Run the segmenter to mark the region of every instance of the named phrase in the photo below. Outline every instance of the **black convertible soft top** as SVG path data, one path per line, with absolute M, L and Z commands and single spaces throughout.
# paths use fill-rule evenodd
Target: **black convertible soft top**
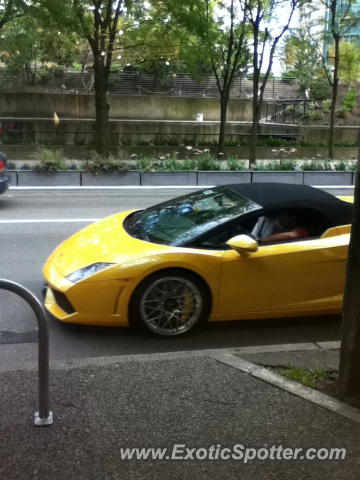
M 227 186 L 261 206 L 265 212 L 274 210 L 296 208 L 300 209 L 304 208 L 315 210 L 321 214 L 326 220 L 330 226 L 343 225 L 351 223 L 352 213 L 352 204 L 341 200 L 330 194 L 320 189 L 305 185 L 288 184 L 278 183 L 249 183 L 245 184 L 232 184 Z

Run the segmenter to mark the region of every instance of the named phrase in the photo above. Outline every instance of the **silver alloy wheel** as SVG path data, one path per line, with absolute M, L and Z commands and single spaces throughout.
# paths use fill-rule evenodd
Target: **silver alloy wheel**
M 198 321 L 202 310 L 202 296 L 197 286 L 191 281 L 186 278 L 179 276 L 170 276 L 156 279 L 144 292 L 141 297 L 140 304 L 140 309 L 142 320 L 147 328 L 160 335 L 175 336 L 186 332 L 192 328 Z

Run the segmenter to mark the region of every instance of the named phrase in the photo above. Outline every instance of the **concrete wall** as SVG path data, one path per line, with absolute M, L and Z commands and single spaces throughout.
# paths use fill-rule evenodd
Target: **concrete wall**
M 312 143 L 318 143 L 316 142 L 326 143 L 328 142 L 329 134 L 329 126 L 315 126 L 310 125 L 306 126 L 298 126 L 299 131 L 303 136 L 305 141 Z M 335 135 L 334 133 L 335 142 L 345 142 L 354 143 L 358 142 L 359 126 L 336 126 L 335 129 Z
M 214 98 L 171 97 L 159 96 L 127 96 L 110 94 L 108 98 L 110 106 L 110 114 L 111 118 L 134 119 L 195 120 L 197 113 L 203 113 L 205 120 L 219 121 L 219 100 Z M 90 94 L 68 94 L 7 92 L 0 94 L 0 116 L 37 117 L 51 117 L 55 111 L 60 117 L 77 118 L 95 118 L 95 112 L 94 96 Z M 234 99 L 230 101 L 228 116 L 230 121 L 250 121 L 252 116 L 251 100 L 243 99 Z
M 59 125 L 55 127 L 53 121 L 45 119 L 19 120 L 1 120 L 5 132 L 0 135 L 0 144 L 13 145 L 52 145 L 56 146 L 79 145 L 93 145 L 94 141 L 93 134 L 95 126 L 95 120 L 61 120 Z M 113 133 L 111 141 L 113 146 L 137 144 L 141 141 L 154 141 L 159 144 L 172 140 L 177 140 L 176 144 L 182 141 L 191 144 L 202 141 L 213 142 L 217 141 L 219 127 L 217 122 L 186 122 L 176 121 L 172 122 L 160 121 L 120 121 L 112 120 L 109 127 Z M 234 140 L 240 137 L 235 134 L 249 135 L 251 124 L 241 124 L 229 123 L 227 129 L 228 134 L 234 134 Z M 15 127 L 11 134 L 7 131 L 9 123 L 13 123 Z
M 118 158 L 122 160 L 131 160 L 131 155 L 136 154 L 137 158 L 142 157 L 152 157 L 163 156 L 167 154 L 175 155 L 175 152 L 179 152 L 178 158 L 183 159 L 189 157 L 194 157 L 192 153 L 188 151 L 183 147 L 157 147 L 126 147 L 112 148 L 112 153 Z M 258 147 L 258 159 L 274 160 L 285 159 L 315 159 L 319 161 L 328 159 L 328 149 L 324 147 L 300 147 L 292 154 L 280 157 L 273 147 Z M 4 152 L 10 161 L 16 161 L 18 169 L 25 162 L 29 164 L 37 163 L 36 147 L 28 146 L 9 146 L 1 145 L 0 150 Z M 89 158 L 89 153 L 91 149 L 87 146 L 66 146 L 59 147 L 66 158 L 71 159 L 85 160 Z M 357 155 L 357 148 L 343 147 L 335 147 L 335 160 L 346 159 L 355 160 Z M 249 149 L 245 147 L 225 147 L 225 156 L 247 160 L 249 157 Z M 210 148 L 211 153 L 216 154 L 216 148 Z

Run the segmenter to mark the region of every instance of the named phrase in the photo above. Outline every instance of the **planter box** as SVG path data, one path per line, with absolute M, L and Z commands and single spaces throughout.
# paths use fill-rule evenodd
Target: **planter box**
M 353 172 L 333 171 L 304 171 L 304 184 L 309 185 L 353 185 Z
M 353 185 L 353 172 L 329 171 L 213 171 L 141 172 L 137 171 L 102 173 L 98 175 L 82 171 L 63 171 L 44 173 L 39 173 L 29 170 L 7 170 L 7 174 L 10 178 L 10 184 L 14 186 L 120 186 L 171 186 L 222 185 L 234 183 L 267 182 L 314 185 Z
M 247 171 L 198 171 L 198 185 L 222 185 L 236 183 L 251 183 L 251 172 Z
M 138 171 L 114 172 L 94 174 L 88 172 L 82 171 L 82 186 L 127 186 L 125 185 L 134 186 L 140 186 L 140 172 Z
M 197 171 L 176 171 L 172 172 L 141 172 L 141 185 L 146 186 L 164 186 L 173 185 L 177 186 L 186 185 L 193 186 L 198 184 L 197 179 Z
M 6 170 L 6 174 L 9 178 L 11 187 L 12 186 L 17 186 L 17 171 L 15 170 Z
M 75 170 L 40 173 L 34 171 L 26 170 L 18 170 L 18 186 L 80 186 L 80 172 Z
M 256 183 L 257 182 L 273 182 L 284 183 L 299 184 L 303 184 L 303 173 L 305 172 L 299 171 L 252 171 L 252 182 Z

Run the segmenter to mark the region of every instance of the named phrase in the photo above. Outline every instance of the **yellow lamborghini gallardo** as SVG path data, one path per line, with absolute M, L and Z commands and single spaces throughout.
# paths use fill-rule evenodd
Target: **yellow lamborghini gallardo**
M 345 265 L 349 240 L 352 204 L 315 188 L 297 185 L 252 183 L 231 185 L 204 189 L 139 211 L 127 211 L 106 218 L 88 226 L 65 241 L 51 254 L 44 267 L 46 283 L 45 308 L 60 321 L 84 324 L 121 326 L 138 325 L 159 336 L 180 336 L 209 321 L 234 320 L 334 313 L 339 312 L 342 305 Z

